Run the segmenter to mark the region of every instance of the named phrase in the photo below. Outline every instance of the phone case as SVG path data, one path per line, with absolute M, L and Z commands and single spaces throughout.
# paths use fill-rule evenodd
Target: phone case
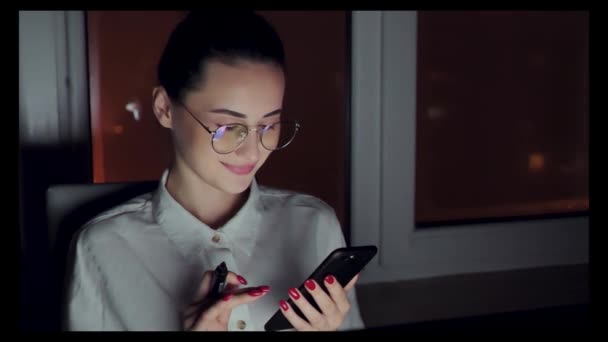
M 320 285 L 323 290 L 327 292 L 324 281 L 324 279 L 328 274 L 332 274 L 343 287 L 362 270 L 377 253 L 377 246 L 368 246 L 346 247 L 334 250 L 317 268 L 308 279 L 314 279 Z M 272 317 L 267 322 L 264 327 L 266 331 L 272 331 L 283 330 L 292 328 L 292 326 L 279 309 L 278 309 Z M 319 308 L 314 300 L 302 283 L 299 288 L 303 296 L 319 311 Z M 301 317 L 306 320 L 304 316 L 289 297 L 288 302 L 293 310 Z

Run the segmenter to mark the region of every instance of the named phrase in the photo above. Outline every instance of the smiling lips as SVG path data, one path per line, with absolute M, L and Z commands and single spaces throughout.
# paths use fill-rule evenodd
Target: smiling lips
M 222 162 L 223 165 L 230 171 L 235 174 L 240 175 L 246 175 L 250 173 L 254 170 L 255 166 L 255 164 L 244 165 L 240 166 L 228 164 Z

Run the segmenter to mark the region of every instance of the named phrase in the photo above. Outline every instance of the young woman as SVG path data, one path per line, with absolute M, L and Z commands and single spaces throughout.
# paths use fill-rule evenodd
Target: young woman
M 171 131 L 174 149 L 174 160 L 162 176 L 157 190 L 129 201 L 96 217 L 84 227 L 74 244 L 74 260 L 67 295 L 66 326 L 67 330 L 262 330 L 266 322 L 279 308 L 296 330 L 337 330 L 363 328 L 353 287 L 357 277 L 343 288 L 330 274 L 324 281 L 329 292 L 323 291 L 315 281 L 308 280 L 305 285 L 320 309 L 316 310 L 296 288 L 333 249 L 346 245 L 334 210 L 318 198 L 307 195 L 257 185 L 255 174 L 273 151 L 286 147 L 298 133 L 299 124 L 284 115 L 282 109 L 285 86 L 285 62 L 282 44 L 276 32 L 263 18 L 253 13 L 204 12 L 190 14 L 179 24 L 171 35 L 158 66 L 159 86 L 153 90 L 153 110 L 160 124 Z M 215 301 L 205 301 L 210 290 L 213 269 L 224 261 L 229 270 L 225 297 Z M 306 317 L 306 321 L 299 317 L 285 300 L 289 296 Z

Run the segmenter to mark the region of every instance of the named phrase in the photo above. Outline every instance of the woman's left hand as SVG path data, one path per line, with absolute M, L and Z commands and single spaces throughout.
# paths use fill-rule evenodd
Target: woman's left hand
M 310 279 L 305 282 L 305 286 L 319 307 L 321 312 L 314 308 L 298 289 L 294 288 L 289 289 L 289 295 L 293 301 L 305 316 L 308 322 L 297 315 L 285 299 L 280 301 L 280 305 L 282 313 L 297 331 L 335 331 L 341 325 L 350 309 L 351 305 L 347 296 L 348 291 L 354 286 L 360 275 L 355 276 L 344 288 L 339 284 L 333 276 L 329 275 L 324 280 L 324 284 L 327 289 L 329 294 L 324 291 L 315 281 Z

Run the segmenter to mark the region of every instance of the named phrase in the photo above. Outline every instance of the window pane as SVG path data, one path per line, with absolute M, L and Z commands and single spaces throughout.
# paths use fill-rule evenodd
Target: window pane
M 421 12 L 418 17 L 417 133 L 416 144 L 416 222 L 422 223 L 577 212 L 588 210 L 588 72 L 588 12 Z

